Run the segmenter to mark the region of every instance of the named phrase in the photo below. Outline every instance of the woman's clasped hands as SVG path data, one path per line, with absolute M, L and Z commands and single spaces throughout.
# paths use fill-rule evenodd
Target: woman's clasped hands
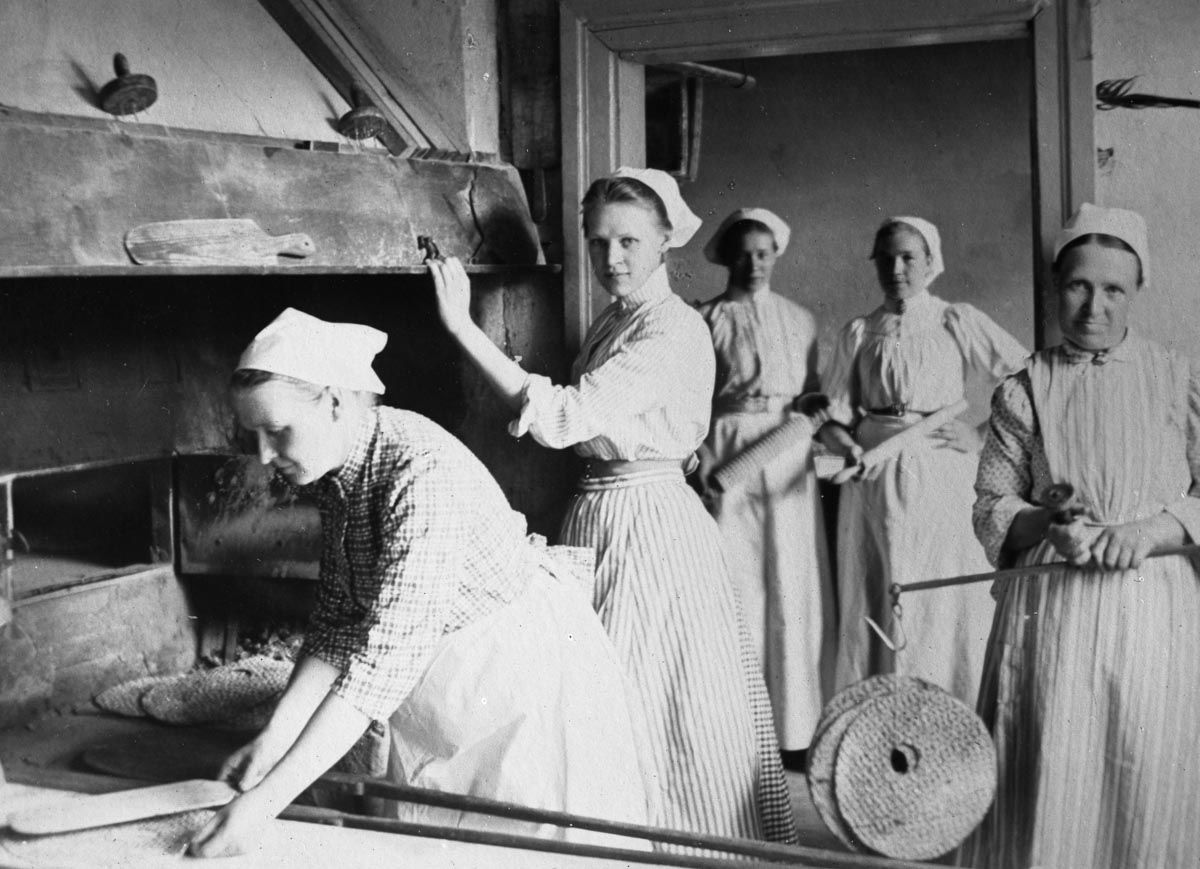
M 1088 525 L 1078 515 L 1067 522 L 1049 522 L 1045 537 L 1066 560 L 1077 566 L 1091 565 L 1108 570 L 1123 570 L 1138 567 L 1156 547 L 1172 544 L 1178 536 L 1178 522 L 1166 512 L 1152 517 L 1111 526 Z

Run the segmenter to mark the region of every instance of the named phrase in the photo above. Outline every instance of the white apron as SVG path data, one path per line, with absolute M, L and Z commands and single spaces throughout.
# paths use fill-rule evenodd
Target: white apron
M 501 609 L 443 638 L 423 676 L 390 720 L 392 740 L 388 777 L 404 784 L 499 800 L 526 806 L 645 825 L 651 817 L 643 768 L 638 756 L 639 739 L 615 651 L 580 587 L 539 566 L 526 592 Z M 391 803 L 389 814 L 407 821 L 495 830 L 577 841 L 615 843 L 607 835 L 404 803 Z M 649 848 L 637 840 L 619 839 L 622 848 Z

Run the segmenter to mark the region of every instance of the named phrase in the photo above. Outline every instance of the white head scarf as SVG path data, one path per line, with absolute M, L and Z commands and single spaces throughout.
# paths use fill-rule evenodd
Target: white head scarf
M 383 395 L 385 386 L 372 369 L 372 360 L 388 342 L 386 333 L 365 325 L 327 322 L 293 308 L 287 308 L 257 335 L 242 354 L 236 368 L 262 370 L 323 386 L 331 386 Z
M 702 224 L 702 220 L 691 210 L 683 199 L 676 180 L 663 170 L 623 167 L 617 169 L 612 177 L 627 177 L 636 179 L 651 188 L 664 204 L 672 229 L 667 247 L 676 248 L 681 247 L 689 241 Z
M 717 265 L 727 265 L 720 261 L 719 253 L 722 239 L 727 231 L 735 224 L 744 220 L 753 220 L 765 225 L 771 232 L 774 237 L 778 255 L 782 255 L 790 240 L 790 228 L 788 224 L 771 211 L 763 208 L 741 208 L 728 215 L 704 247 L 703 252 L 707 260 Z
M 910 227 L 922 237 L 928 247 L 930 255 L 930 273 L 927 281 L 927 285 L 945 271 L 940 234 L 935 225 L 924 219 L 912 216 L 895 216 L 887 219 L 880 227 L 898 223 L 903 224 Z
M 1126 209 L 1101 207 L 1090 203 L 1083 203 L 1055 239 L 1053 260 L 1057 260 L 1063 248 L 1076 239 L 1089 234 L 1100 234 L 1115 237 L 1129 245 L 1140 259 L 1143 282 L 1149 282 L 1148 236 L 1146 222 L 1140 214 Z

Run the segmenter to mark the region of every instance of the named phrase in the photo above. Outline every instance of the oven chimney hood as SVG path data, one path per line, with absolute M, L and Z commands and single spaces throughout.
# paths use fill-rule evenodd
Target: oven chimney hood
M 419 237 L 430 237 L 443 255 L 461 257 L 468 265 L 535 265 L 545 262 L 516 169 L 481 155 L 441 154 L 404 159 L 378 151 L 355 153 L 342 146 L 180 130 L 149 124 L 126 124 L 0 108 L 0 151 L 6 158 L 0 181 L 0 277 L 106 274 L 143 270 L 270 272 L 281 270 L 339 272 L 423 270 Z M 305 258 L 278 257 L 253 266 L 236 259 L 224 266 L 219 259 L 200 266 L 136 266 L 125 245 L 130 231 L 159 221 L 234 219 L 254 220 L 269 237 L 301 233 L 313 242 Z

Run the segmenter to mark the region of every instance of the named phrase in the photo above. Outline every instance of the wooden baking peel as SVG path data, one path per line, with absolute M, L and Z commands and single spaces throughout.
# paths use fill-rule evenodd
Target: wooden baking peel
M 20 835 L 53 835 L 226 805 L 237 795 L 237 791 L 225 782 L 206 780 L 190 780 L 168 784 L 98 795 L 73 795 L 23 811 L 15 812 L 8 817 L 8 826 Z
M 129 230 L 125 237 L 125 248 L 135 263 L 151 265 L 240 265 L 244 264 L 263 265 L 275 264 L 278 256 L 304 258 L 315 252 L 315 245 L 308 235 L 300 232 L 271 237 L 253 219 L 188 219 L 144 224 Z

